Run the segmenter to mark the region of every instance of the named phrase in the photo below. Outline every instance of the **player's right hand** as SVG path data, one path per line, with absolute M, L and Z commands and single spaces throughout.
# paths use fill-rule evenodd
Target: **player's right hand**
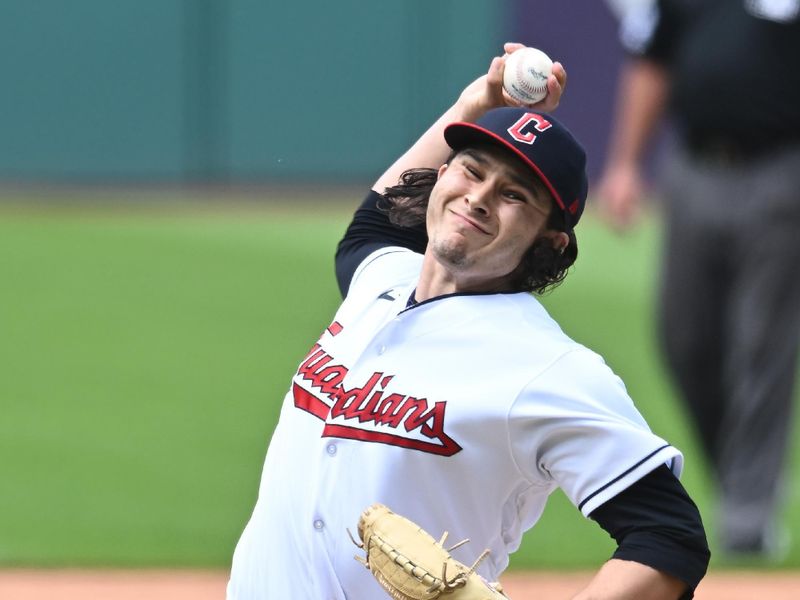
M 518 49 L 526 47 L 522 44 L 509 42 L 503 46 L 504 54 L 493 59 L 486 74 L 480 77 L 467 86 L 461 94 L 459 98 L 463 120 L 470 121 L 475 121 L 489 110 L 504 106 L 522 106 L 519 102 L 510 97 L 503 89 L 503 72 L 506 57 Z M 554 61 L 552 72 L 548 79 L 548 94 L 542 101 L 530 107 L 535 111 L 544 112 L 552 112 L 558 105 L 565 89 L 567 78 L 566 71 L 561 63 Z
M 529 107 L 537 112 L 553 112 L 558 106 L 566 86 L 567 80 L 566 70 L 559 61 L 553 62 L 552 71 L 548 79 L 547 84 L 548 92 L 544 99 L 537 103 Z M 503 68 L 505 65 L 505 59 L 515 51 L 525 47 L 524 44 L 508 42 L 504 44 Z M 503 92 L 505 99 L 505 104 L 513 106 L 522 106 L 524 105 L 512 98 L 507 93 Z M 503 74 L 502 69 L 500 75 L 500 85 L 502 90 Z

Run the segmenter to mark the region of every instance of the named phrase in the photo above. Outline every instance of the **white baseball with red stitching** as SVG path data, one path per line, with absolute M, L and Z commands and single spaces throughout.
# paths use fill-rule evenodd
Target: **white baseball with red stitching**
M 533 48 L 521 48 L 510 55 L 506 58 L 504 72 L 504 88 L 511 97 L 524 104 L 530 105 L 541 101 L 547 94 L 547 80 L 552 70 L 553 62 L 543 51 Z

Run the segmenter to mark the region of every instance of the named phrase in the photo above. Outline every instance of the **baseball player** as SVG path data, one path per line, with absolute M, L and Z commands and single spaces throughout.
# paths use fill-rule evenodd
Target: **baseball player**
M 587 196 L 584 151 L 566 128 L 546 112 L 557 107 L 567 76 L 559 62 L 548 80 L 548 97 L 533 108 L 517 107 L 502 91 L 503 56 L 494 58 L 487 73 L 468 86 L 453 105 L 378 181 L 355 215 L 336 253 L 337 278 L 346 299 L 295 372 L 267 453 L 257 504 L 234 552 L 228 600 L 374 600 L 388 597 L 369 571 L 355 559 L 349 535 L 365 507 L 380 502 L 432 532 L 449 531 L 451 540 L 472 540 L 452 553 L 467 564 L 486 547 L 490 552 L 477 571 L 486 581 L 497 581 L 523 536 L 540 518 L 549 494 L 560 487 L 581 513 L 594 520 L 616 540 L 619 546 L 579 598 L 690 598 L 707 567 L 709 553 L 699 513 L 678 480 L 683 455 L 649 429 L 616 376 L 598 355 L 568 338 L 532 294 L 557 284 L 578 255 L 575 233 Z M 521 46 L 506 43 L 506 54 Z

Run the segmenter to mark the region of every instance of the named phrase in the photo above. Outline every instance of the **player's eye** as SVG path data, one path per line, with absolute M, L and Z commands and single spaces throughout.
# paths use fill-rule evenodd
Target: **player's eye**
M 473 166 L 469 164 L 465 164 L 465 169 L 469 174 L 472 177 L 479 180 L 482 179 L 482 174 L 480 170 Z
M 526 195 L 516 190 L 505 190 L 504 195 L 507 199 L 518 202 L 527 202 L 528 200 Z

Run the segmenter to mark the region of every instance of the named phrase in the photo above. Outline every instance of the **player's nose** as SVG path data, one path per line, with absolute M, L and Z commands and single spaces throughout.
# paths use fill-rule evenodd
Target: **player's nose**
M 490 201 L 488 191 L 482 188 L 470 191 L 464 198 L 466 205 L 471 213 L 483 216 L 488 216 L 490 213 Z

